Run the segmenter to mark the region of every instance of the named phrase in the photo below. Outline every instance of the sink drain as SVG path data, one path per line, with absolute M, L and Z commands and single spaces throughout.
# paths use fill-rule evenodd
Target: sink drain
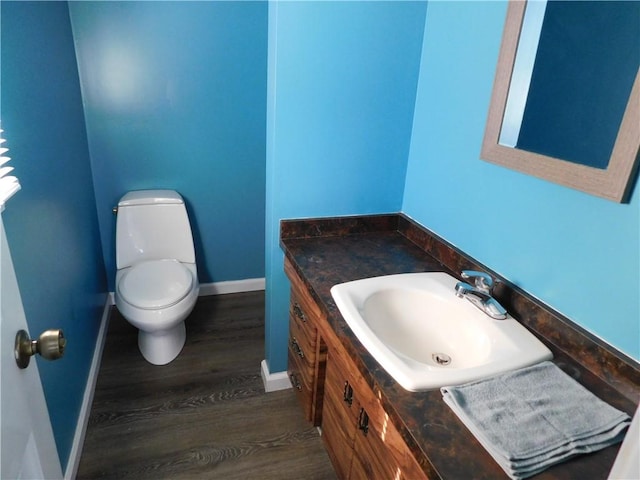
M 439 365 L 445 366 L 450 364 L 451 362 L 451 358 L 449 355 L 442 353 L 433 353 L 432 355 L 432 359 Z

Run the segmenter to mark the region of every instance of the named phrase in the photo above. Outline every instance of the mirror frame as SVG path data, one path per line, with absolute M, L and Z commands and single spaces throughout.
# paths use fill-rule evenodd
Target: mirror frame
M 631 191 L 639 156 L 640 146 L 640 68 L 636 75 L 607 169 L 596 168 L 498 144 L 514 63 L 527 1 L 509 0 L 505 24 L 481 152 L 481 159 L 496 164 L 562 185 L 618 202 L 624 202 Z

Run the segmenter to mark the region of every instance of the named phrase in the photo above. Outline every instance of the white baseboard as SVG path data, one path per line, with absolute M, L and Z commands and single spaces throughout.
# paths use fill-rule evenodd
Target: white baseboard
M 265 290 L 265 278 L 256 278 L 252 279 L 248 279 L 231 281 L 225 281 L 201 284 L 199 294 L 200 296 L 215 295 Z
M 265 390 L 266 393 L 281 390 L 288 389 L 292 387 L 286 371 L 282 372 L 270 373 L 268 367 L 266 360 L 262 360 L 261 365 L 261 374 Z
M 79 465 L 93 400 L 100 365 L 108 326 L 110 309 L 113 304 L 113 294 L 108 294 L 106 300 L 96 341 L 96 346 L 92 360 L 78 419 L 71 449 L 65 470 L 64 477 L 65 480 L 71 480 L 75 479 Z

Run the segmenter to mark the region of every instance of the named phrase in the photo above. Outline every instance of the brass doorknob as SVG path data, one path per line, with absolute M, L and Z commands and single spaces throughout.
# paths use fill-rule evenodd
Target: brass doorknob
M 37 340 L 32 340 L 25 330 L 18 331 L 16 335 L 14 352 L 16 361 L 19 368 L 24 369 L 29 365 L 30 357 L 38 353 L 44 358 L 50 360 L 55 360 L 63 357 L 66 341 L 62 330 L 58 329 L 51 329 L 43 332 Z

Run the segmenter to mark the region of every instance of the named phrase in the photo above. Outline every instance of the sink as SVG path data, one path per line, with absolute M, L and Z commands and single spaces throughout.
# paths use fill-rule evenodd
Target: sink
M 331 290 L 335 302 L 346 322 L 363 345 L 388 373 L 404 388 L 410 391 L 430 390 L 449 385 L 456 385 L 524 367 L 552 358 L 551 351 L 509 314 L 505 320 L 494 320 L 468 301 L 455 295 L 457 279 L 443 272 L 423 272 L 375 277 L 335 285 Z

